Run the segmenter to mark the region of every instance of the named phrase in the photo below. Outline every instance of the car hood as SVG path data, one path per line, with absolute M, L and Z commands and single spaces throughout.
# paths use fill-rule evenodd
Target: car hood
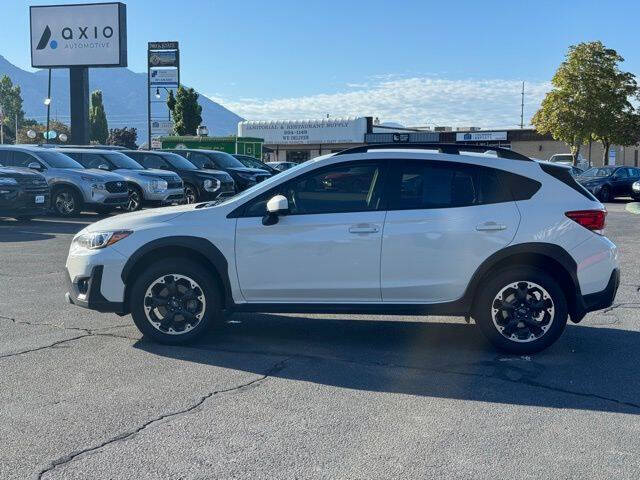
M 113 172 L 109 172 L 104 170 L 98 169 L 86 169 L 81 171 L 86 175 L 84 176 L 89 176 L 94 177 L 102 181 L 122 181 L 124 180 L 123 176 Z
M 128 213 L 121 214 L 101 220 L 92 224 L 85 228 L 82 232 L 108 231 L 119 230 L 134 230 L 142 228 L 147 228 L 170 221 L 186 212 L 195 210 L 193 205 L 179 205 L 177 206 L 151 209 Z
M 26 168 L 12 167 L 6 167 L 2 166 L 4 167 L 0 167 L 0 176 L 9 176 L 15 178 L 19 177 L 34 178 L 44 178 L 41 174 L 37 173 L 32 170 Z
M 219 176 L 227 176 L 231 177 L 225 172 L 220 170 L 208 169 L 200 169 L 191 171 L 197 174 L 203 174 L 215 176 L 221 177 Z
M 145 179 L 170 177 L 175 178 L 176 181 L 181 179 L 175 172 L 165 170 L 153 169 L 136 170 L 122 169 L 116 169 L 115 172 L 121 175 L 126 178 Z
M 245 167 L 233 167 L 235 168 L 230 168 L 227 170 L 239 173 L 260 174 L 271 174 L 267 171 L 262 169 L 251 168 Z

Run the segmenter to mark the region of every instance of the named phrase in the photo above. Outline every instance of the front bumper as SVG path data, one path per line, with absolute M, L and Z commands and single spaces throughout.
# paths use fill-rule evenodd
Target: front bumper
M 102 281 L 104 269 L 103 265 L 97 265 L 93 267 L 89 276 L 77 277 L 73 282 L 68 270 L 66 270 L 67 293 L 64 295 L 67 302 L 74 305 L 100 312 L 113 312 L 122 314 L 126 314 L 124 306 L 124 302 L 115 302 L 107 300 L 101 293 Z
M 162 204 L 181 203 L 184 199 L 184 188 L 173 188 L 160 193 L 154 193 L 147 190 L 144 191 L 144 201 L 153 204 Z
M 33 216 L 46 214 L 50 203 L 50 196 L 48 188 L 41 191 L 33 192 L 26 191 L 20 188 L 1 186 L 0 191 L 4 192 L 0 194 L 0 216 Z M 43 198 L 43 203 L 35 203 L 36 197 Z

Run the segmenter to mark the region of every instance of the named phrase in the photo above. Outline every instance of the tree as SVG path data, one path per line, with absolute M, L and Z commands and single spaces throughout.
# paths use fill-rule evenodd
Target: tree
M 625 61 L 615 50 L 606 48 L 600 41 L 571 46 L 565 60 L 557 70 L 552 80 L 553 90 L 547 94 L 539 111 L 534 116 L 532 121 L 537 130 L 543 133 L 550 132 L 555 139 L 563 141 L 570 146 L 574 155 L 578 154 L 582 144 L 591 139 L 599 141 L 603 144 L 603 163 L 606 163 L 610 144 L 630 145 L 640 140 L 640 117 L 630 100 L 639 97 L 639 91 L 634 74 L 620 70 L 618 63 Z
M 0 79 L 0 107 L 2 110 L 4 118 L 4 125 L 9 128 L 4 130 L 5 135 L 9 135 L 4 141 L 9 141 L 15 137 L 15 124 L 17 115 L 18 127 L 22 126 L 24 119 L 24 111 L 22 110 L 23 102 L 21 95 L 21 89 L 18 85 L 14 85 L 10 78 L 4 74 Z
M 197 103 L 198 95 L 193 88 L 187 89 L 181 86 L 178 89 L 175 101 L 175 105 L 173 110 L 174 128 L 177 135 L 195 135 L 198 127 L 202 121 L 201 113 L 203 108 Z
M 17 143 L 26 144 L 39 144 L 44 142 L 44 133 L 46 130 L 46 124 L 40 124 L 32 120 L 25 120 L 22 127 L 18 131 Z M 57 134 L 55 139 L 49 140 L 49 143 L 60 144 L 66 143 L 59 140 L 59 134 L 65 134 L 70 139 L 70 128 L 65 124 L 56 120 L 51 120 L 49 129 L 55 131 Z M 36 137 L 32 139 L 26 134 L 30 130 L 36 131 Z
M 118 128 L 110 129 L 109 136 L 107 140 L 107 145 L 116 145 L 123 146 L 129 149 L 137 149 L 138 145 L 136 144 L 137 138 L 137 128 L 130 128 L 124 127 L 122 128 Z
M 171 113 L 172 117 L 174 114 L 175 107 L 176 103 L 176 100 L 174 95 L 173 90 L 169 90 L 169 92 L 167 100 L 167 104 L 168 108 Z
M 91 93 L 91 104 L 89 114 L 90 140 L 94 141 L 100 144 L 106 143 L 109 133 L 106 116 L 103 104 L 102 93 L 99 89 Z

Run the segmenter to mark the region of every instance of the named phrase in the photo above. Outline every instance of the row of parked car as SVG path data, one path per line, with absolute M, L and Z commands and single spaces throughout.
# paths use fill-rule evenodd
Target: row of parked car
M 77 215 L 81 211 L 111 212 L 116 209 L 135 211 L 145 206 L 157 206 L 181 203 L 191 203 L 213 200 L 221 196 L 229 196 L 250 187 L 279 172 L 253 157 L 210 150 L 184 149 L 154 151 L 61 146 L 0 145 L 0 215 L 26 220 L 52 211 L 56 215 L 65 217 Z

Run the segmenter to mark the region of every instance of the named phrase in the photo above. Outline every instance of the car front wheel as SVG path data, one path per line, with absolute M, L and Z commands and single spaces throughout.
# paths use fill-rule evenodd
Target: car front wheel
M 604 186 L 603 186 L 600 192 L 599 198 L 601 202 L 609 202 L 611 199 L 611 192 L 609 188 L 610 187 Z
M 487 339 L 498 349 L 515 354 L 529 354 L 539 352 L 554 343 L 562 333 L 567 323 L 568 313 L 567 303 L 564 293 L 554 278 L 542 270 L 532 267 L 515 267 L 500 272 L 488 281 L 480 292 L 474 307 L 474 318 L 478 326 Z
M 134 322 L 144 336 L 164 344 L 184 344 L 195 340 L 206 332 L 210 326 L 220 321 L 222 317 L 221 308 L 221 296 L 216 284 L 206 270 L 193 262 L 183 259 L 167 259 L 152 265 L 139 275 L 131 290 L 130 301 L 131 312 Z

